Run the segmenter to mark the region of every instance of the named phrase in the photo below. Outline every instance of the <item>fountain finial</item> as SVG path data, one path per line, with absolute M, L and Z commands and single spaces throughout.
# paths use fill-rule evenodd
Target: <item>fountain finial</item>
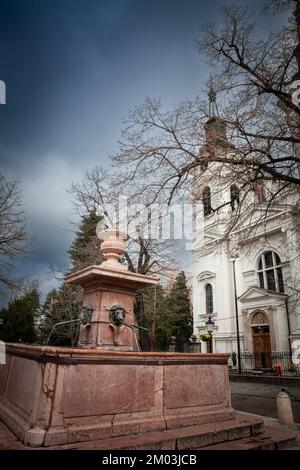
M 128 270 L 127 266 L 121 264 L 120 261 L 121 257 L 125 254 L 126 248 L 125 242 L 127 241 L 129 237 L 125 232 L 121 232 L 117 227 L 104 229 L 98 235 L 98 237 L 101 242 L 101 253 L 103 254 L 104 260 L 101 266 L 120 270 Z

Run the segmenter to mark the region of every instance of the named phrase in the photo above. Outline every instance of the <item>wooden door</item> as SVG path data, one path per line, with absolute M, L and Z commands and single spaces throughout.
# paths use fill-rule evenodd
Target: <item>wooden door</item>
M 269 325 L 261 325 L 252 327 L 253 346 L 253 350 L 255 357 L 255 368 L 267 368 L 271 367 L 271 357 L 270 359 L 271 347 Z

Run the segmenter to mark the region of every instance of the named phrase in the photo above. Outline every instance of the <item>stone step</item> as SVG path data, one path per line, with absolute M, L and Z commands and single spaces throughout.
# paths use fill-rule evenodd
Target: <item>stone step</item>
M 225 442 L 208 446 L 202 447 L 201 450 L 238 450 L 242 451 L 249 450 L 281 450 L 285 449 L 292 450 L 299 450 L 299 447 L 295 447 L 296 441 L 296 433 L 292 431 L 273 426 L 265 426 L 265 432 L 259 435 L 245 438 L 238 440 L 229 442 Z
M 202 447 L 224 442 L 257 436 L 264 431 L 264 426 L 261 418 L 249 415 L 245 413 L 237 413 L 236 418 L 231 420 L 187 427 L 158 432 L 149 432 L 142 434 L 131 435 L 91 441 L 60 445 L 59 446 L 47 447 L 47 449 L 83 450 L 186 450 L 202 448 Z
M 25 447 L 12 432 L 8 428 L 1 420 L 0 423 L 0 451 L 3 450 L 21 450 L 25 448 Z
M 146 433 L 141 435 L 132 435 L 94 441 L 81 442 L 50 447 L 34 448 L 41 450 L 65 450 L 118 450 L 185 450 L 199 449 L 204 450 L 269 450 L 278 449 L 298 450 L 295 432 L 276 426 L 266 425 L 264 431 L 261 418 L 244 413 L 238 413 L 235 420 L 203 425 L 194 426 L 167 431 Z M 0 421 L 0 450 L 33 450 L 33 448 L 23 445 L 4 424 Z

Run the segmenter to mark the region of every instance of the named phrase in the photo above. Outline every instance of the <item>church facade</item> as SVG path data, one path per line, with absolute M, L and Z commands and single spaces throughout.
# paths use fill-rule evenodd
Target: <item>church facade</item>
M 194 239 L 192 256 L 194 333 L 201 342 L 201 352 L 238 352 L 238 338 L 241 352 L 259 353 L 264 352 L 293 352 L 300 343 L 300 195 L 297 191 L 282 192 L 280 198 L 270 205 L 270 195 L 276 193 L 276 182 L 254 181 L 253 190 L 243 195 L 243 182 L 216 163 L 209 164 L 209 142 L 213 134 L 222 145 L 215 144 L 214 152 L 231 152 L 232 146 L 227 145 L 226 122 L 217 116 L 212 116 L 205 125 L 206 142 L 201 151 L 207 153 L 207 167 L 196 180 L 195 196 L 200 203 L 200 226 Z M 207 321 L 213 321 L 212 333 L 209 341 Z

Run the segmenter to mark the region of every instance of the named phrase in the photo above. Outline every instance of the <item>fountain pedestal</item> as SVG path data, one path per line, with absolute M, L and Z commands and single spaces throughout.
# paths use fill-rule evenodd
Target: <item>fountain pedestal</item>
M 133 327 L 137 324 L 134 315 L 134 304 L 136 293 L 139 288 L 152 286 L 158 284 L 159 278 L 152 276 L 146 276 L 128 271 L 126 266 L 122 265 L 118 260 L 125 254 L 127 235 L 115 229 L 108 229 L 100 232 L 99 237 L 102 241 L 101 248 L 105 260 L 100 266 L 91 266 L 66 277 L 66 283 L 80 285 L 83 290 L 83 304 L 92 307 L 93 312 L 91 321 L 80 327 L 79 347 L 96 349 L 129 351 L 138 350 L 138 330 Z M 111 319 L 112 309 L 117 306 L 125 309 L 125 324 L 115 325 Z
M 136 293 L 139 288 L 156 285 L 159 280 L 155 277 L 145 276 L 125 271 L 118 271 L 112 268 L 99 266 L 92 266 L 76 273 L 70 275 L 66 278 L 66 282 L 70 284 L 79 284 L 83 289 L 83 303 L 92 306 L 93 310 L 91 321 L 80 327 L 79 347 L 84 348 L 90 348 L 108 350 L 117 350 L 130 351 L 137 350 L 137 335 L 135 329 L 126 325 L 137 325 L 134 315 L 134 304 Z M 123 306 L 125 310 L 125 325 L 116 326 L 110 320 L 110 313 L 112 308 L 119 305 Z

